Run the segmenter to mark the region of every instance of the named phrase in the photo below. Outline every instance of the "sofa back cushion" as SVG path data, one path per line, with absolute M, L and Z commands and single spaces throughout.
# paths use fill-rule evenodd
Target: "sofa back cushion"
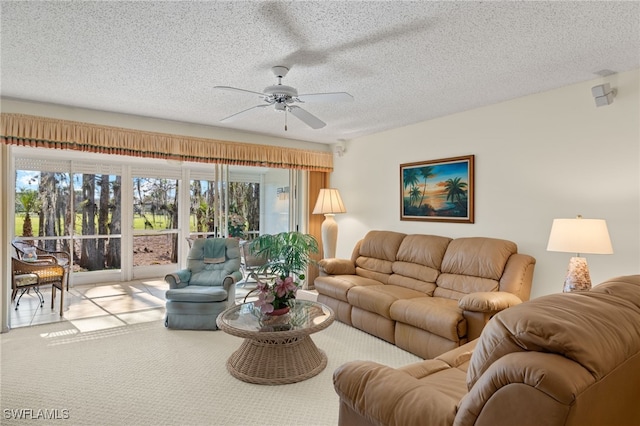
M 590 292 L 561 293 L 540 297 L 505 310 L 497 314 L 485 327 L 474 351 L 468 371 L 467 384 L 470 390 L 483 373 L 496 361 L 509 353 L 531 351 L 555 353 L 577 362 L 599 380 L 623 362 L 640 351 L 640 274 L 611 280 L 597 286 Z
M 440 271 L 442 261 L 448 245 L 452 239 L 447 237 L 428 235 L 408 235 L 403 239 L 396 256 L 396 260 L 393 264 L 392 268 L 393 274 L 389 278 L 389 284 L 406 287 L 432 295 L 436 287 L 435 283 Z
M 392 266 L 397 254 L 400 245 L 407 234 L 390 231 L 369 231 L 360 244 L 359 254 L 356 260 L 356 274 L 368 278 L 374 279 L 386 284 L 392 272 Z
M 472 237 L 454 239 L 449 243 L 442 262 L 441 273 L 436 282 L 438 286 L 434 292 L 434 296 L 450 298 L 458 300 L 466 294 L 474 292 L 482 292 L 497 291 L 499 287 L 499 281 L 503 273 L 508 260 L 511 255 L 517 253 L 517 245 L 510 241 L 498 239 L 481 237 Z

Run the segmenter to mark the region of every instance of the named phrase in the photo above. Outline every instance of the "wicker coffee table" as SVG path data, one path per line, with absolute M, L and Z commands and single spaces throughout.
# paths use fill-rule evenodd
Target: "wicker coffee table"
M 217 319 L 217 326 L 225 332 L 245 339 L 240 348 L 231 355 L 227 362 L 227 368 L 231 375 L 245 382 L 260 384 L 275 385 L 293 383 L 305 380 L 318 374 L 326 367 L 327 358 L 324 352 L 318 348 L 310 338 L 310 334 L 323 330 L 333 322 L 334 314 L 331 308 L 317 302 L 295 299 L 292 303 L 290 312 L 281 316 L 270 317 L 262 315 L 252 302 L 235 306 L 221 313 Z

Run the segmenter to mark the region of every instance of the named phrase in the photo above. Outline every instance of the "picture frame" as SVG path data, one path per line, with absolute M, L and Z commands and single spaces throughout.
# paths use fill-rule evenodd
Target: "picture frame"
M 409 221 L 423 221 L 469 223 L 474 223 L 474 155 L 463 156 L 410 163 L 400 164 L 400 220 Z

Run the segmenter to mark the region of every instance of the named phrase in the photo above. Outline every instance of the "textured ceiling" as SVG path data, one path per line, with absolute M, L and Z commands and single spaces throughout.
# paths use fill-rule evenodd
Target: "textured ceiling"
M 622 72 L 640 67 L 640 2 L 404 2 L 316 1 L 304 2 L 214 1 L 196 2 L 1 2 L 1 96 L 238 129 L 269 135 L 325 143 L 333 143 L 591 79 L 604 70 Z M 284 114 L 264 107 L 238 121 L 224 125 L 218 120 L 261 103 L 257 96 L 212 89 L 217 85 L 233 86 L 259 92 L 277 82 L 269 68 L 282 64 L 292 69 L 282 83 L 298 88 L 299 93 L 346 91 L 355 97 L 355 102 L 328 104 L 306 104 L 302 107 L 327 123 L 326 127 L 314 131 L 289 114 L 288 131 L 284 132 Z

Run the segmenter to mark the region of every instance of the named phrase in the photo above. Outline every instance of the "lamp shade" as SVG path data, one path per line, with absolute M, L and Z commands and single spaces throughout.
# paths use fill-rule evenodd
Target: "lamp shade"
M 343 203 L 338 190 L 334 188 L 325 188 L 321 189 L 315 206 L 312 214 L 326 214 L 347 213 Z
M 583 219 L 580 215 L 576 218 L 572 219 L 554 219 L 551 230 L 548 243 L 547 250 L 560 252 L 596 254 L 613 254 L 612 246 L 605 220 L 599 219 Z

